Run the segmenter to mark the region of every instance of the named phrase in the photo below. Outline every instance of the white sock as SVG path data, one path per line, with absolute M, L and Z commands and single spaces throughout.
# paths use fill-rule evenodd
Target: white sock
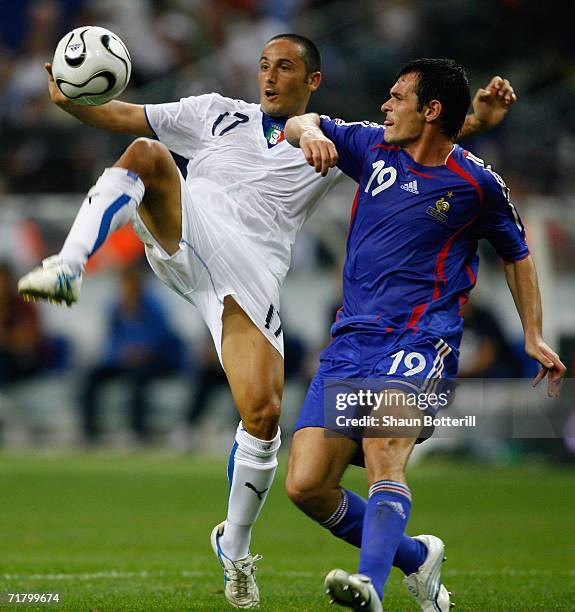
M 273 481 L 277 465 L 277 453 L 281 443 L 279 430 L 274 439 L 269 441 L 256 438 L 243 429 L 241 421 L 235 436 L 237 446 L 230 459 L 229 473 L 233 475 L 228 504 L 228 512 L 223 535 L 220 540 L 220 545 L 224 553 L 232 560 L 237 560 L 246 556 L 249 552 L 252 528 L 262 508 Z
M 113 167 L 105 170 L 96 183 L 89 191 L 78 212 L 60 254 L 62 258 L 71 268 L 73 272 L 79 274 L 83 272 L 84 266 L 89 257 L 101 246 L 109 234 L 115 231 L 129 222 L 144 196 L 145 188 L 143 183 L 136 173 L 119 167 Z

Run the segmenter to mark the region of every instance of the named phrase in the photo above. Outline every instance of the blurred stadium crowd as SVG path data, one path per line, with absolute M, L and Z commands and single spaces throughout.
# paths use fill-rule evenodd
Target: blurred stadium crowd
M 0 191 L 13 193 L 83 191 L 102 164 L 114 159 L 124 141 L 80 127 L 49 104 L 43 63 L 50 60 L 57 41 L 69 29 L 87 24 L 98 24 L 120 33 L 132 53 L 134 68 L 131 90 L 126 99 L 151 102 L 175 99 L 183 95 L 213 91 L 250 100 L 256 98 L 254 71 L 261 47 L 270 36 L 283 31 L 297 31 L 317 41 L 324 58 L 324 84 L 316 96 L 312 107 L 332 116 L 375 119 L 399 64 L 416 56 L 451 56 L 467 67 L 476 86 L 495 72 L 511 78 L 522 101 L 510 119 L 485 147 L 492 162 L 524 189 L 555 193 L 571 185 L 575 160 L 573 142 L 574 127 L 570 104 L 575 88 L 575 43 L 571 31 L 575 9 L 572 1 L 553 0 L 543 5 L 536 0 L 485 0 L 479 3 L 456 0 L 359 0 L 352 2 L 337 0 L 96 0 L 0 0 L 0 75 L 4 84 L 0 96 Z M 349 102 L 349 92 L 353 92 L 353 108 Z
M 349 119 L 380 120 L 379 108 L 401 63 L 418 56 L 453 57 L 468 69 L 474 90 L 496 73 L 510 79 L 520 99 L 501 128 L 466 146 L 491 162 L 510 185 L 537 242 L 544 265 L 540 272 L 557 283 L 561 313 L 549 302 L 563 356 L 572 373 L 575 360 L 575 335 L 568 301 L 575 295 L 571 286 L 575 268 L 575 225 L 564 222 L 575 217 L 575 121 L 571 108 L 575 86 L 574 2 L 551 0 L 543 6 L 536 0 L 484 0 L 480 2 L 421 0 L 79 0 L 0 0 L 0 220 L 0 258 L 8 262 L 0 267 L 0 422 L 23 395 L 9 390 L 50 371 L 61 382 L 71 371 L 70 394 L 77 419 L 76 438 L 95 444 L 101 435 L 97 424 L 100 388 L 118 377 L 132 384 L 132 395 L 126 399 L 132 432 L 140 441 L 151 438 L 147 385 L 167 377 L 180 379 L 179 418 L 188 434 L 203 416 L 212 393 L 226 385 L 203 331 L 188 335 L 185 320 L 170 321 L 177 304 L 163 312 L 162 301 L 150 296 L 137 265 L 143 250 L 128 232 L 116 239 L 93 266 L 105 279 L 95 283 L 98 304 L 115 303 L 99 312 L 102 334 L 98 348 L 79 359 L 78 314 L 65 313 L 73 323 L 51 326 L 49 310 L 22 304 L 15 292 L 15 276 L 58 248 L 81 198 L 58 195 L 84 193 L 104 167 L 115 160 L 128 140 L 83 126 L 49 103 L 44 68 L 62 34 L 79 25 L 97 24 L 118 32 L 130 50 L 133 62 L 133 80 L 123 99 L 139 102 L 159 102 L 211 91 L 256 101 L 256 62 L 263 44 L 275 34 L 292 30 L 313 38 L 322 51 L 324 82 L 312 100 L 311 110 Z M 292 338 L 286 336 L 288 377 L 295 382 L 291 400 L 296 411 L 322 345 L 328 337 L 329 321 L 337 300 L 337 264 L 343 253 L 350 198 L 349 189 L 322 206 L 323 223 L 311 221 L 294 254 L 295 281 L 287 287 L 288 319 L 294 319 Z M 495 304 L 485 289 L 478 304 L 469 306 L 467 338 L 462 355 L 463 374 L 470 377 L 518 377 L 530 375 L 533 366 L 523 359 L 517 325 L 501 314 L 511 303 Z M 146 319 L 151 316 L 165 321 L 164 336 L 150 334 Z M 307 288 L 321 285 L 318 278 L 327 279 L 319 300 L 309 302 Z M 497 265 L 489 251 L 484 256 L 488 282 Z M 119 264 L 130 266 L 116 286 L 113 279 Z M 176 359 L 164 364 L 165 344 L 170 342 Z

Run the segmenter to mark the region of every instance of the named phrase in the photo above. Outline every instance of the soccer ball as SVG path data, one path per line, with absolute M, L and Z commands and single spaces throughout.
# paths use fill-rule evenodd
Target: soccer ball
M 125 45 L 118 36 L 105 28 L 94 26 L 86 26 L 75 29 L 64 36 L 57 45 L 52 64 L 52 74 L 58 89 L 68 98 L 78 105 L 101 105 L 113 99 L 123 92 L 129 81 L 131 70 L 131 58 Z

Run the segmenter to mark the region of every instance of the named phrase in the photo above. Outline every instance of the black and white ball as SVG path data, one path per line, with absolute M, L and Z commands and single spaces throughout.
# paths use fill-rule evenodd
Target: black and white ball
M 52 64 L 52 75 L 59 90 L 74 103 L 82 105 L 101 105 L 120 95 L 128 84 L 131 72 L 131 58 L 126 46 L 118 36 L 105 28 L 94 26 L 86 26 L 75 29 L 64 36 L 57 45 Z

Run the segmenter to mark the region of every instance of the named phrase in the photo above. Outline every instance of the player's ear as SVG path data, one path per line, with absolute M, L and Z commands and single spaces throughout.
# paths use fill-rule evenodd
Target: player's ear
M 426 122 L 430 122 L 434 121 L 438 119 L 442 111 L 442 103 L 438 100 L 432 100 L 427 104 L 425 105 L 424 110 L 424 115 Z
M 311 73 L 307 76 L 307 81 L 310 91 L 312 92 L 316 91 L 320 84 L 322 79 L 322 75 L 320 71 L 316 71 Z

